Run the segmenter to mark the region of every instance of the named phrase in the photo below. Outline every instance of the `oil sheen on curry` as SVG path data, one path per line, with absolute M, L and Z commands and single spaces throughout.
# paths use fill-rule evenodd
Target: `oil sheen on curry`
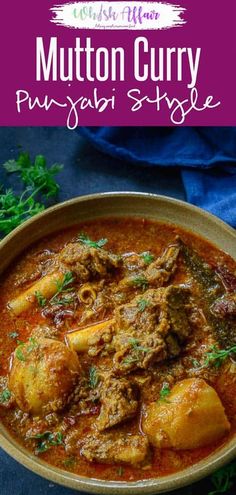
M 28 250 L 8 270 L 1 279 L 0 298 L 1 321 L 0 416 L 2 422 L 18 442 L 43 460 L 60 468 L 83 476 L 109 480 L 132 481 L 159 477 L 182 470 L 209 455 L 236 433 L 236 265 L 232 259 L 205 240 L 176 226 L 140 219 L 113 219 L 95 220 L 66 230 L 43 239 Z

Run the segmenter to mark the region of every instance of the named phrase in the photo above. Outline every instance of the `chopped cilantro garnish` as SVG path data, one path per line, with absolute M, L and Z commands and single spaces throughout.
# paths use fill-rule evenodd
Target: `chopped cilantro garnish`
M 69 292 L 70 292 L 74 289 L 72 287 L 68 287 L 74 282 L 75 279 L 72 272 L 68 270 L 65 274 L 62 281 L 58 280 L 56 281 L 56 285 L 57 291 L 54 296 L 49 300 L 50 304 L 55 305 L 64 305 L 72 303 L 74 299 L 72 296 L 61 297 L 59 296 L 63 296 Z
M 148 251 L 149 252 L 145 252 L 141 253 L 141 256 L 145 263 L 145 264 L 149 265 L 150 264 L 154 261 L 154 256 Z
M 18 337 L 20 335 L 16 332 L 12 332 L 8 334 L 11 339 L 14 339 Z
M 149 305 L 149 301 L 145 299 L 140 299 L 138 302 L 138 307 L 140 312 L 143 312 Z
M 137 276 L 132 279 L 132 284 L 140 288 L 144 291 L 147 289 L 149 284 L 145 276 L 141 275 L 139 276 Z
M 4 403 L 8 401 L 11 397 L 11 392 L 6 388 L 0 395 L 0 403 Z
M 130 337 L 129 342 L 134 350 L 138 352 L 143 352 L 147 353 L 150 352 L 150 349 L 142 346 L 141 344 L 140 346 L 140 343 L 138 339 L 134 338 L 131 338 Z
M 89 370 L 89 384 L 91 388 L 95 389 L 97 386 L 99 382 L 99 377 L 97 372 L 97 368 L 93 366 L 91 366 Z
M 62 445 L 64 444 L 63 440 L 63 436 L 61 432 L 59 432 L 53 433 L 49 431 L 42 432 L 44 433 L 34 435 L 28 438 L 29 439 L 37 440 L 37 444 L 36 446 L 35 453 L 38 454 L 46 452 L 50 447 L 55 446 Z
M 36 340 L 32 337 L 29 338 L 29 343 L 26 343 L 18 342 L 19 345 L 18 346 L 16 349 L 15 354 L 17 358 L 21 361 L 26 361 L 27 359 L 27 355 L 37 348 L 38 346 L 38 344 Z
M 218 368 L 223 364 L 225 360 L 231 356 L 232 354 L 236 354 L 236 345 L 228 349 L 220 349 L 215 345 L 214 344 L 206 354 L 204 365 L 205 366 L 213 365 L 214 367 Z
M 170 394 L 171 390 L 170 392 L 169 384 L 168 383 L 164 383 L 160 392 L 160 396 L 158 402 L 160 401 L 167 402 L 169 401 L 166 399 Z
M 78 238 L 79 241 L 85 245 L 86 245 L 89 247 L 98 248 L 102 248 L 108 241 L 107 239 L 103 238 L 97 241 L 94 241 L 89 238 L 86 234 L 82 233 L 81 233 Z
M 68 458 L 63 460 L 63 465 L 67 468 L 73 468 L 76 462 L 76 458 L 74 457 L 70 457 Z
M 46 304 L 47 300 L 42 294 L 40 291 L 36 291 L 35 294 L 35 296 L 37 300 L 38 304 L 40 307 L 44 307 Z

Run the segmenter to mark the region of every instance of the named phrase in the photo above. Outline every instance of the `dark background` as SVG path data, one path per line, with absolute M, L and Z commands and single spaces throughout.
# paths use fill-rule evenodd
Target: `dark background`
M 57 178 L 61 188 L 57 201 L 62 201 L 79 195 L 107 191 L 138 191 L 164 194 L 181 199 L 185 199 L 184 191 L 179 171 L 174 169 L 169 170 L 156 168 L 149 169 L 114 159 L 99 152 L 76 133 L 63 128 L 48 128 L 44 127 L 36 128 L 8 128 L 0 128 L 0 184 L 7 188 L 12 187 L 17 191 L 17 181 L 15 175 L 7 176 L 2 166 L 6 160 L 16 158 L 20 150 L 28 151 L 33 159 L 36 154 L 43 154 L 48 159 L 48 166 L 55 162 L 64 164 L 64 169 Z M 0 449 L 0 495 L 70 495 L 78 493 L 73 490 L 64 488 L 49 482 L 32 473 L 12 459 Z M 178 495 L 208 495 L 213 488 L 211 481 L 207 479 L 191 487 L 174 492 Z M 228 494 L 235 495 L 235 486 Z

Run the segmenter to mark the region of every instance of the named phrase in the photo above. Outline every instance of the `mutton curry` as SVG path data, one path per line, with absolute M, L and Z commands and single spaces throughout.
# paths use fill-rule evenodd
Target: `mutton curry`
M 1 320 L 0 419 L 13 436 L 30 451 L 55 466 L 88 477 L 110 480 L 131 481 L 158 477 L 179 471 L 205 457 L 217 449 L 236 432 L 236 264 L 230 257 L 205 240 L 176 226 L 142 219 L 114 219 L 95 220 L 52 235 L 35 244 L 16 261 L 1 278 L 0 295 Z

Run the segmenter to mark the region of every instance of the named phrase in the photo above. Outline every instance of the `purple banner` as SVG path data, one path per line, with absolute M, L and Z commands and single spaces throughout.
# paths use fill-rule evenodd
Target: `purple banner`
M 73 129 L 78 126 L 102 126 L 106 125 L 137 126 L 189 125 L 193 126 L 236 126 L 236 46 L 235 35 L 236 1 L 232 0 L 223 3 L 210 0 L 174 0 L 168 4 L 157 2 L 89 2 L 78 2 L 42 0 L 35 2 L 24 0 L 12 2 L 10 0 L 1 6 L 1 64 L 2 72 L 0 126 L 20 125 L 61 125 Z

